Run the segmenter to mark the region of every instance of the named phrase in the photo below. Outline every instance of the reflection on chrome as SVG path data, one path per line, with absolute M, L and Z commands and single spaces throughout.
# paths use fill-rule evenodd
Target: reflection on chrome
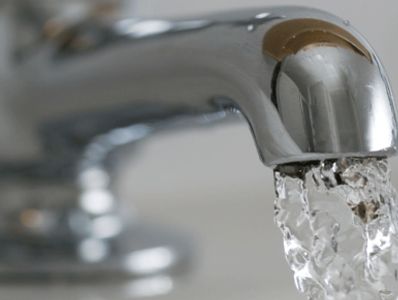
M 19 221 L 26 229 L 26 230 L 30 231 L 34 233 L 46 233 L 51 232 L 52 228 L 56 225 L 57 221 L 55 214 L 50 211 L 40 210 L 30 208 L 22 211 L 19 216 Z
M 167 276 L 156 276 L 154 277 L 150 277 L 132 281 L 127 284 L 124 289 L 125 290 L 125 294 L 131 297 L 143 298 L 144 297 L 153 297 L 158 296 L 165 295 L 171 292 L 174 286 L 172 278 Z
M 263 13 L 257 14 L 255 17 L 255 19 L 265 19 L 269 17 L 270 15 L 270 13 L 269 12 L 265 12 Z
M 153 249 L 147 249 L 134 252 L 127 256 L 125 261 L 125 265 L 127 269 L 134 273 L 139 274 L 145 275 L 152 274 L 156 273 L 166 268 L 174 263 L 176 259 L 175 254 L 172 250 L 164 247 L 161 247 Z
M 113 206 L 114 202 L 113 195 L 106 189 L 92 189 L 94 190 L 83 191 L 80 197 L 80 204 L 81 208 L 91 214 L 103 214 L 109 211 Z
M 109 248 L 108 244 L 104 241 L 100 239 L 89 238 L 82 241 L 80 243 L 78 247 L 78 252 L 80 257 L 84 262 L 89 263 L 93 263 L 98 262 L 102 260 L 107 256 L 109 252 Z
M 152 35 L 161 34 L 168 31 L 173 28 L 173 24 L 167 21 L 157 20 L 139 21 L 135 21 L 127 19 L 128 20 L 123 20 L 117 23 L 115 27 L 118 33 L 128 35 L 137 38 L 143 37 L 147 37 Z
M 91 229 L 92 233 L 93 236 L 99 239 L 108 239 L 116 236 L 119 235 L 123 228 L 123 224 L 122 224 L 120 219 L 119 216 L 111 215 L 103 215 L 103 216 L 96 218 L 92 221 Z
M 103 187 L 108 185 L 109 183 L 109 177 L 108 173 L 104 170 L 100 168 L 96 168 L 92 167 L 90 168 L 83 170 L 85 171 L 80 172 L 78 180 L 82 189 L 86 188 L 87 189 L 94 189 Z

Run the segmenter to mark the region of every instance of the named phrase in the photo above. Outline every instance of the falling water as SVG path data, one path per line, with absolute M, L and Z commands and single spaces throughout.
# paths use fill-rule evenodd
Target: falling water
M 364 159 L 345 159 L 305 164 L 290 164 L 277 167 L 275 171 L 275 185 L 277 197 L 275 204 L 275 220 L 283 234 L 285 254 L 289 265 L 293 272 L 297 288 L 311 300 L 378 300 L 398 300 L 398 204 L 395 191 L 390 182 L 390 171 L 386 160 L 382 159 L 368 158 Z

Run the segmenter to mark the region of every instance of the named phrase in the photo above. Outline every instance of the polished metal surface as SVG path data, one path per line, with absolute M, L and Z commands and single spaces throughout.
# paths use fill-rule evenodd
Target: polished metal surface
M 286 58 L 281 64 L 275 87 L 276 99 L 281 118 L 286 128 L 297 145 L 302 149 L 310 149 L 315 152 L 322 153 L 340 153 L 344 156 L 355 156 L 372 155 L 375 151 L 382 155 L 388 155 L 387 149 L 396 136 L 396 127 L 394 111 L 392 107 L 393 102 L 383 101 L 389 99 L 388 91 L 376 65 L 370 63 L 365 57 L 358 55 L 351 50 L 332 47 L 314 47 Z M 354 149 L 363 149 L 360 154 L 355 154 Z
M 29 47 L 12 49 L 16 56 L 10 64 L 2 101 L 9 120 L 4 126 L 0 141 L 7 139 L 7 146 L 1 150 L 0 159 L 17 164 L 23 161 L 41 162 L 49 157 L 62 157 L 55 151 L 49 153 L 48 145 L 63 143 L 62 147 L 80 148 L 97 135 L 115 128 L 135 123 L 146 123 L 183 115 L 197 115 L 233 108 L 242 112 L 250 124 L 261 156 L 267 165 L 350 155 L 358 156 L 391 154 L 395 151 L 396 135 L 393 101 L 383 68 L 373 51 L 359 34 L 342 20 L 317 10 L 292 7 L 283 7 L 243 12 L 229 13 L 186 21 L 123 19 L 93 17 L 88 21 L 78 23 L 70 28 L 55 18 L 43 23 L 41 35 L 47 37 L 43 42 L 32 42 Z M 322 42 L 322 36 L 296 53 L 284 58 L 292 70 L 292 60 L 311 60 L 315 68 L 333 72 L 333 76 L 323 76 L 314 88 L 314 80 L 306 82 L 312 76 L 301 76 L 300 89 L 303 104 L 309 102 L 305 89 L 323 90 L 327 99 L 338 102 L 340 111 L 354 111 L 348 116 L 363 127 L 357 130 L 348 125 L 346 114 L 335 121 L 342 124 L 342 142 L 360 137 L 361 142 L 350 142 L 348 146 L 340 151 L 336 145 L 319 148 L 313 136 L 308 136 L 305 144 L 296 141 L 301 139 L 280 116 L 286 112 L 280 112 L 271 100 L 273 93 L 273 77 L 280 90 L 277 61 L 263 53 L 263 40 L 269 30 L 280 22 L 303 18 L 320 19 L 349 31 L 370 53 L 370 61 L 353 50 Z M 388 135 L 377 142 L 373 141 L 374 131 Z M 19 134 L 24 141 L 24 146 L 8 137 Z M 352 75 L 366 70 L 366 78 L 356 78 Z M 319 124 L 306 119 L 306 126 L 317 128 Z M 59 34 L 48 33 L 50 26 L 58 28 Z M 331 58 L 327 52 L 333 46 L 337 51 Z M 275 94 L 278 103 L 288 101 Z M 357 113 L 356 103 L 364 109 Z M 297 114 L 306 114 L 304 106 Z M 318 61 L 307 57 L 313 53 Z M 317 53 L 306 50 L 314 47 Z M 345 85 L 333 86 L 340 81 Z M 343 67 L 344 60 L 350 62 Z
M 4 210 L 6 216 L 2 232 L 5 240 L 22 248 L 33 246 L 35 251 L 50 240 L 55 247 L 69 243 L 74 259 L 91 262 L 94 270 L 99 272 L 104 261 L 113 259 L 119 252 L 105 251 L 113 241 L 124 239 L 131 216 L 121 217 L 120 201 L 112 188 L 112 167 L 118 159 L 118 148 L 138 141 L 155 132 L 168 129 L 216 123 L 231 119 L 235 115 L 245 117 L 251 129 L 261 158 L 267 166 L 293 162 L 352 156 L 389 156 L 397 151 L 397 123 L 393 98 L 387 78 L 379 59 L 363 37 L 347 22 L 322 11 L 298 7 L 278 7 L 227 13 L 186 20 L 141 19 L 127 16 L 116 1 L 85 2 L 41 7 L 36 1 L 19 0 L 6 2 L 1 12 L 0 38 L 4 41 L 0 48 L 0 177 L 3 186 L 2 199 L 6 206 L 16 198 L 23 204 Z M 85 256 L 81 245 L 86 241 L 103 254 Z M 37 265 L 32 272 L 49 272 L 56 267 L 40 268 L 49 264 L 45 262 Z M 277 43 L 269 36 L 286 23 L 277 34 Z M 80 272 L 81 268 L 77 266 L 73 271 Z M 34 256 L 27 254 L 25 260 Z

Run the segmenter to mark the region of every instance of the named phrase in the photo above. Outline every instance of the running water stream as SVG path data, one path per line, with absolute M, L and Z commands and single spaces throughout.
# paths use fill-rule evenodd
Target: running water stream
M 286 257 L 289 265 L 293 272 L 297 288 L 310 300 L 378 300 L 398 300 L 398 204 L 395 190 L 390 183 L 390 171 L 386 160 L 373 158 L 360 159 L 353 158 L 301 164 L 291 164 L 279 166 L 275 169 L 275 186 L 277 197 L 275 204 L 275 220 L 282 232 Z

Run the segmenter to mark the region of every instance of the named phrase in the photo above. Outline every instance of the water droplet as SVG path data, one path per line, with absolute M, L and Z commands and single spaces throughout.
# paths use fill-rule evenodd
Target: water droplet
M 347 19 L 346 19 L 343 21 L 344 25 L 349 26 L 350 25 L 350 21 Z

